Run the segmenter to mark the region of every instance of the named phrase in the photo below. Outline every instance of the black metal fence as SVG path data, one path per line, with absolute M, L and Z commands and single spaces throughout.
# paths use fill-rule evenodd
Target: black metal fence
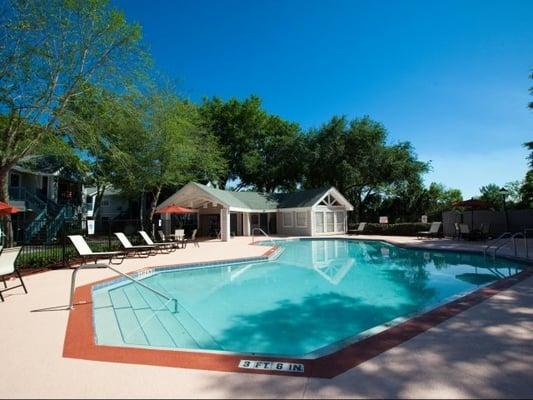
M 65 267 L 78 260 L 78 255 L 74 247 L 68 238 L 69 235 L 83 235 L 91 249 L 95 252 L 120 250 L 122 247 L 114 232 L 124 232 L 132 244 L 143 244 L 143 240 L 137 231 L 144 230 L 156 241 L 162 241 L 158 231 L 162 231 L 165 234 L 174 233 L 175 229 L 185 229 L 185 236 L 190 236 L 196 225 L 196 220 L 183 220 L 175 219 L 167 220 L 143 221 L 139 219 L 109 220 L 102 220 L 94 221 L 94 226 L 90 221 L 77 219 L 62 220 L 58 225 L 57 221 L 39 221 L 39 226 L 34 222 L 25 224 L 15 221 L 0 221 L 1 236 L 0 243 L 5 246 L 22 246 L 22 250 L 16 262 L 18 267 L 43 268 Z

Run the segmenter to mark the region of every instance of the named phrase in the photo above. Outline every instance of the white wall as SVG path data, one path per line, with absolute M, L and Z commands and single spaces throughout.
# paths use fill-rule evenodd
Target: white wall
M 293 236 L 310 236 L 312 233 L 311 212 L 311 208 L 300 211 L 289 211 L 279 210 L 276 214 L 277 222 L 277 233 L 282 235 Z M 305 224 L 298 224 L 297 217 L 297 213 L 303 213 L 305 216 Z M 284 215 L 286 214 L 291 215 L 291 223 L 287 226 L 284 222 Z

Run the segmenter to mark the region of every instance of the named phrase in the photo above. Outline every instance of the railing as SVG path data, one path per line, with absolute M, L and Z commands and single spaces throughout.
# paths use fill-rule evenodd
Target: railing
M 497 238 L 496 238 L 495 242 L 488 244 L 484 249 L 484 255 L 486 256 L 492 246 L 494 249 L 493 257 L 495 257 L 497 250 L 507 243 L 503 242 L 503 241 L 507 239 L 508 240 L 511 238 L 512 234 L 511 232 L 504 232 Z
M 58 213 L 52 221 L 47 225 L 46 232 L 46 240 L 49 241 L 54 239 L 62 226 L 66 217 L 67 211 L 66 207 L 63 207 Z
M 257 231 L 259 232 L 265 237 L 274 245 L 276 244 L 272 238 L 263 230 L 261 228 L 257 228 L 257 227 L 252 229 L 252 244 L 256 243 L 255 242 L 255 237 L 254 233 Z
M 75 269 L 72 274 L 71 281 L 71 286 L 69 304 L 69 308 L 70 310 L 74 309 L 74 296 L 76 276 L 78 271 L 82 269 L 92 269 L 107 268 L 111 270 L 117 274 L 131 281 L 135 284 L 139 285 L 166 299 L 167 301 L 165 305 L 172 301 L 173 307 L 172 313 L 178 313 L 178 304 L 177 299 L 171 297 L 163 293 L 152 287 L 147 285 L 140 281 L 116 269 L 108 264 L 84 264 Z
M 507 244 L 512 243 L 514 253 L 514 257 L 518 255 L 516 239 L 519 238 L 523 238 L 524 240 L 525 254 L 526 258 L 529 258 L 528 251 L 528 247 L 527 232 L 531 229 L 527 229 L 523 232 L 519 232 L 513 233 L 509 232 L 505 232 L 498 237 L 495 242 L 488 245 L 484 248 L 484 255 L 486 256 L 490 249 L 493 248 L 493 254 L 491 255 L 495 258 L 498 251 Z
M 514 251 L 514 255 L 516 258 L 517 254 L 517 251 L 516 238 L 520 238 L 520 237 L 524 239 L 525 253 L 526 258 L 529 258 L 528 253 L 528 242 L 526 233 L 518 232 L 514 234 L 513 234 L 511 238 L 513 242 Z
M 157 221 L 153 223 L 136 219 L 96 221 L 94 233 L 88 235 L 87 222 L 78 217 L 71 219 L 66 218 L 58 219 L 56 223 L 44 219 L 33 225 L 39 232 L 31 241 L 26 239 L 24 234 L 32 222 L 16 219 L 9 221 L 0 219 L 0 230 L 4 232 L 13 231 L 13 244 L 24 245 L 23 249 L 17 260 L 17 267 L 34 268 L 47 268 L 66 267 L 71 262 L 79 260 L 77 252 L 68 239 L 67 235 L 84 235 L 91 249 L 96 252 L 118 251 L 122 247 L 112 232 L 124 232 L 133 244 L 142 244 L 143 240 L 137 232 L 142 229 L 151 232 L 154 225 L 156 230 L 161 229 L 167 232 L 179 227 L 175 221 L 165 221 L 160 227 Z M 185 225 L 185 236 L 190 236 L 192 229 L 197 227 Z M 46 239 L 47 229 L 51 235 Z M 53 236 L 52 231 L 57 231 Z M 49 227 L 52 223 L 55 227 Z

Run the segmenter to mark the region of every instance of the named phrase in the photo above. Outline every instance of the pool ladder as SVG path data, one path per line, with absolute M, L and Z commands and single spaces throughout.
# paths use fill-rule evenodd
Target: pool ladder
M 512 241 L 513 248 L 515 258 L 517 255 L 517 247 L 516 238 L 523 238 L 524 240 L 525 258 L 528 259 L 529 257 L 527 231 L 532 229 L 527 229 L 523 232 L 515 232 L 517 233 L 506 232 L 502 233 L 496 240 L 495 242 L 487 245 L 484 249 L 484 255 L 486 256 L 490 249 L 493 248 L 492 255 L 495 259 L 497 251 L 507 244 Z
M 252 229 L 252 244 L 256 243 L 255 242 L 255 233 L 256 231 L 259 232 L 265 237 L 275 246 L 276 244 L 272 238 L 263 230 L 260 228 L 257 227 Z
M 135 284 L 139 285 L 148 290 L 162 297 L 167 300 L 165 307 L 169 302 L 173 304 L 172 310 L 173 314 L 178 312 L 178 303 L 176 299 L 171 297 L 148 285 L 136 279 L 131 276 L 124 273 L 107 264 L 99 263 L 93 264 L 84 264 L 74 269 L 71 279 L 71 284 L 69 306 L 70 310 L 74 309 L 74 296 L 76 276 L 78 271 L 82 269 L 96 269 L 107 268 L 111 270 L 117 274 L 131 281 Z

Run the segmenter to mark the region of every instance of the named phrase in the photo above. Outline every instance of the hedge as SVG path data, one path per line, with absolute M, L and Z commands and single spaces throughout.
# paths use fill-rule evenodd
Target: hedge
M 430 224 L 417 222 L 418 223 L 407 223 L 387 224 L 371 223 L 367 223 L 363 232 L 363 234 L 378 235 L 386 235 L 409 236 L 415 236 L 421 231 L 428 231 L 430 227 Z M 350 226 L 350 230 L 356 229 L 358 225 Z

